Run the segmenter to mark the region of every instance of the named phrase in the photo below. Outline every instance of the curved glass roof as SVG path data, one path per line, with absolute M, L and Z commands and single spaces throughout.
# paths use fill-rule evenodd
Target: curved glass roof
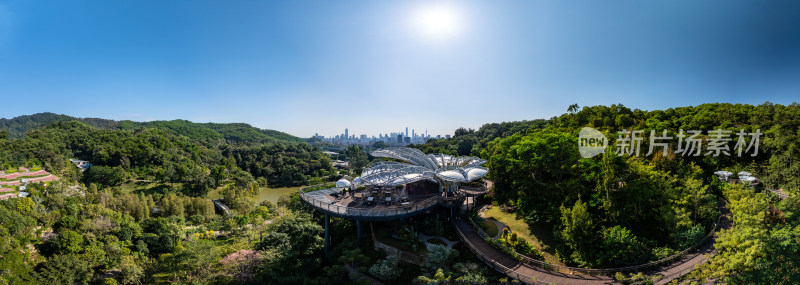
M 425 154 L 417 149 L 405 147 L 391 147 L 374 151 L 370 154 L 376 157 L 390 158 L 400 160 L 405 162 L 383 161 L 374 163 L 368 168 L 364 170 L 358 180 L 362 183 L 392 186 L 410 183 L 422 180 L 430 179 L 453 182 L 468 182 L 483 177 L 488 173 L 488 169 L 481 166 L 487 162 L 483 159 L 467 156 L 455 156 L 443 154 Z

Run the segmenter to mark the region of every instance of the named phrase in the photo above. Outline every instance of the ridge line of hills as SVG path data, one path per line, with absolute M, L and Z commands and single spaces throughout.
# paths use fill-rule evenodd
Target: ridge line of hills
M 183 135 L 193 139 L 204 140 L 223 140 L 240 143 L 253 142 L 257 143 L 276 142 L 304 142 L 301 138 L 282 132 L 274 130 L 257 128 L 245 123 L 197 123 L 186 120 L 181 120 L 138 122 L 127 120 L 120 121 L 98 118 L 81 118 L 60 114 L 46 112 L 29 115 L 16 116 L 10 119 L 0 118 L 0 130 L 7 130 L 10 138 L 23 138 L 28 131 L 40 128 L 55 122 L 78 121 L 93 127 L 103 129 L 132 130 L 144 127 L 162 129 L 171 131 L 179 135 Z

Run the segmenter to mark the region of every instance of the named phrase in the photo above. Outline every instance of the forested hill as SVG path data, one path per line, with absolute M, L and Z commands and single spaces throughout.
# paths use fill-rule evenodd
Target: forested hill
M 20 166 L 42 166 L 49 171 L 59 173 L 70 168 L 67 159 L 74 158 L 86 160 L 97 166 L 116 167 L 121 176 L 156 181 L 182 183 L 185 194 L 201 196 L 212 189 L 237 178 L 247 181 L 262 178 L 271 186 L 297 186 L 328 177 L 334 171 L 329 158 L 318 149 L 293 136 L 277 131 L 259 129 L 246 124 L 195 123 L 183 120 L 145 122 L 117 121 L 101 119 L 78 118 L 50 113 L 42 113 L 33 115 L 0 120 L 0 166 L 9 169 Z
M 285 141 L 290 142 L 303 142 L 300 138 L 279 131 L 260 129 L 244 123 L 196 123 L 184 120 L 137 122 L 126 120 L 122 121 L 94 118 L 79 118 L 51 113 L 36 113 L 38 114 L 20 116 L 10 119 L 0 118 L 0 130 L 8 130 L 10 138 L 22 138 L 28 131 L 43 127 L 51 123 L 76 120 L 93 127 L 105 129 L 112 129 L 133 130 L 144 127 L 167 130 L 179 135 L 183 135 L 196 140 L 223 140 L 234 143 L 261 143 Z
M 4 118 L 0 118 L 0 130 L 7 130 L 10 138 L 22 138 L 28 131 L 40 128 L 52 123 L 56 122 L 77 120 L 94 127 L 101 128 L 114 128 L 118 126 L 118 122 L 111 120 L 95 118 L 78 118 L 60 114 L 46 112 L 29 115 L 24 115 L 8 119 Z

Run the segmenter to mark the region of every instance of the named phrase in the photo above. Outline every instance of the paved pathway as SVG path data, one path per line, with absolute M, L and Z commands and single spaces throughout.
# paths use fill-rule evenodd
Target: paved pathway
M 469 222 L 462 219 L 456 219 L 455 224 L 459 233 L 468 245 L 483 255 L 488 259 L 487 263 L 495 263 L 496 265 L 490 265 L 499 271 L 503 270 L 498 265 L 507 268 L 512 272 L 504 272 L 506 274 L 519 279 L 528 283 L 583 284 L 611 284 L 615 282 L 612 278 L 605 276 L 593 277 L 595 276 L 572 275 L 559 273 L 528 266 L 514 259 L 505 253 L 493 247 L 481 238 L 473 229 Z M 527 276 L 530 278 L 523 278 Z
M 454 223 L 460 236 L 475 253 L 491 267 L 507 275 L 521 280 L 527 283 L 538 284 L 612 284 L 617 282 L 610 276 L 599 276 L 573 275 L 550 271 L 531 266 L 521 263 L 502 251 L 491 246 L 476 232 L 465 218 L 457 218 Z M 643 272 L 648 275 L 659 275 L 664 277 L 656 282 L 656 284 L 665 284 L 692 271 L 695 266 L 706 261 L 705 254 L 712 255 L 716 253 L 714 242 L 710 241 L 693 253 L 685 256 L 667 266 Z M 719 230 L 732 228 L 731 214 L 728 208 L 724 206 L 721 210 L 721 216 L 717 231 L 712 238 L 716 239 Z
M 672 263 L 669 267 L 662 268 L 655 272 L 646 272 L 646 274 L 653 275 L 660 275 L 665 277 L 656 282 L 656 284 L 665 284 L 672 280 L 676 279 L 691 272 L 696 265 L 706 262 L 705 254 L 708 254 L 712 256 L 717 253 L 714 244 L 719 232 L 723 229 L 729 229 L 733 226 L 733 222 L 730 219 L 732 214 L 727 207 L 721 207 L 721 215 L 717 229 L 712 238 L 714 241 L 708 242 L 702 247 L 701 247 L 693 254 L 688 255 L 677 261 Z

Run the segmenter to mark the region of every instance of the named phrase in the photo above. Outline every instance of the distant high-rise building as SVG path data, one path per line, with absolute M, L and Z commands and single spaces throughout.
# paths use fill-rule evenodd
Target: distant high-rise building
M 405 130 L 405 136 L 408 136 L 408 127 L 406 127 Z
M 398 134 L 397 137 L 397 142 L 398 144 L 402 144 L 403 142 L 403 136 L 402 134 Z
M 347 127 L 345 130 L 345 135 L 344 133 L 345 138 L 349 138 L 348 131 Z
M 446 139 L 450 139 L 451 137 L 452 136 L 448 134 L 447 136 L 446 134 Z

